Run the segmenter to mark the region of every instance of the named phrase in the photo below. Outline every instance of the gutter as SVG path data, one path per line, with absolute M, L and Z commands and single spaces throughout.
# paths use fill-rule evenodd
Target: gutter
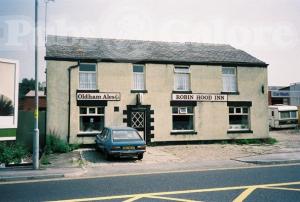
M 68 90 L 68 94 L 69 98 L 67 99 L 69 99 L 68 104 L 68 130 L 67 139 L 67 143 L 69 143 L 70 139 L 70 119 L 71 103 L 71 70 L 76 68 L 80 66 L 80 61 L 78 61 L 77 65 L 73 65 L 68 67 L 68 83 L 69 81 Z

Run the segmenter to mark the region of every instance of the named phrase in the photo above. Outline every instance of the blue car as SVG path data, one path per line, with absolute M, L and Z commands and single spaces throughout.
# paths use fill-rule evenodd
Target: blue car
M 137 157 L 140 161 L 143 157 L 143 155 L 146 150 L 146 144 L 142 137 L 139 134 L 137 130 L 129 127 L 105 127 L 100 134 L 96 136 L 96 149 L 97 149 L 103 152 L 105 159 L 109 160 L 113 157 Z

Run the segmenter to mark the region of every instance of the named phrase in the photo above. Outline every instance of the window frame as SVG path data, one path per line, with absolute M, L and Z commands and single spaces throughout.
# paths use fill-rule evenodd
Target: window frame
M 98 133 L 103 131 L 104 128 L 105 130 L 105 107 L 95 106 L 80 106 L 79 108 L 79 133 L 82 134 L 87 134 L 85 133 L 92 134 L 98 134 Z M 103 128 L 102 130 L 88 131 L 82 131 L 80 128 L 81 117 L 103 117 Z M 80 111 L 81 111 L 81 108 L 86 108 L 86 113 L 82 114 Z M 93 108 L 95 109 L 95 113 L 91 113 L 89 112 L 91 108 Z M 103 113 L 99 113 L 99 109 L 97 108 L 103 108 Z
M 229 106 L 228 109 L 228 119 L 229 123 L 228 128 L 229 126 L 228 131 L 250 131 L 251 129 L 251 110 L 250 106 Z M 231 114 L 233 116 L 243 116 L 247 115 L 247 120 L 248 124 L 247 128 L 230 128 L 234 125 L 238 125 L 238 124 L 230 124 L 230 118 Z M 247 112 L 244 112 L 244 109 L 247 108 Z M 233 109 L 233 113 L 230 112 L 230 109 Z M 237 112 L 236 108 L 237 109 L 241 110 L 239 111 L 241 112 Z
M 182 131 L 182 133 L 191 132 L 195 132 L 195 108 L 194 106 L 173 106 L 171 107 L 172 113 L 172 129 L 171 133 L 176 133 L 180 134 Z M 189 130 L 178 130 L 174 129 L 174 125 L 173 118 L 175 116 L 192 116 L 192 123 L 193 129 Z M 181 113 L 180 110 L 181 109 L 183 108 L 186 108 L 186 113 Z M 177 113 L 175 113 L 173 112 L 173 108 L 177 108 Z M 192 113 L 190 113 L 188 109 L 190 107 L 191 107 L 192 111 Z
M 297 111 L 279 111 L 279 114 L 280 120 L 297 119 L 298 119 Z M 282 112 L 288 112 L 289 113 L 289 117 L 287 118 L 282 117 Z M 294 112 L 296 116 L 294 117 L 291 116 L 293 112 Z
M 133 64 L 132 67 L 133 78 L 132 89 L 134 91 L 145 91 L 146 89 L 146 82 L 145 71 L 146 69 L 144 64 Z M 135 81 L 136 76 L 135 78 L 136 73 L 138 75 L 142 75 L 143 79 L 143 88 L 141 89 L 135 88 L 136 80 Z M 136 66 L 142 66 L 143 68 L 143 72 L 134 72 L 134 67 Z
M 79 71 L 78 74 L 78 81 L 79 79 L 78 85 L 78 89 L 81 90 L 96 90 L 98 85 L 97 78 L 98 63 L 80 63 L 78 71 Z M 95 76 L 95 86 L 91 88 L 83 88 L 81 87 L 80 76 L 81 73 L 93 73 Z M 80 69 L 80 65 L 84 65 L 87 64 L 91 65 L 91 64 L 95 65 L 95 71 L 81 71 Z
M 174 68 L 174 76 L 173 87 L 174 91 L 183 91 L 181 92 L 191 91 L 191 75 L 190 66 L 184 65 L 175 65 Z M 188 80 L 187 89 L 177 89 L 177 85 L 175 84 L 177 84 L 176 75 L 178 75 L 179 74 L 183 75 L 188 75 Z M 187 69 L 187 72 L 182 72 L 175 70 L 178 69 Z
M 222 74 L 222 92 L 225 93 L 238 93 L 238 86 L 237 71 L 237 67 L 231 66 L 222 66 L 221 72 Z M 234 90 L 229 89 L 225 89 L 225 84 L 224 86 L 225 80 L 224 82 L 225 76 L 223 75 L 233 75 L 233 74 L 225 74 L 223 73 L 223 69 L 227 69 L 225 68 L 230 69 L 234 69 L 234 75 L 235 76 L 231 76 L 231 78 L 234 78 L 234 82 L 235 88 Z M 229 76 L 226 77 L 229 78 Z

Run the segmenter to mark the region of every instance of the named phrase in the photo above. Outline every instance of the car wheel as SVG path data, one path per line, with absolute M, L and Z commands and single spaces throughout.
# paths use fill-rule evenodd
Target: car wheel
M 111 159 L 111 155 L 106 151 L 104 151 L 104 156 L 105 160 L 110 161 Z
M 139 160 L 143 159 L 143 154 L 141 153 L 142 154 L 138 154 L 137 157 Z

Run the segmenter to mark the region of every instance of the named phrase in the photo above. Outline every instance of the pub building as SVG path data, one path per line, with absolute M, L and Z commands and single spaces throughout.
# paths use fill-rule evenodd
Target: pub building
M 46 47 L 47 75 L 47 132 L 53 131 L 70 143 L 93 144 L 96 136 L 106 126 L 129 126 L 137 129 L 147 143 L 184 142 L 254 138 L 268 138 L 268 105 L 267 64 L 243 51 L 228 45 L 209 44 L 189 42 L 184 43 L 151 41 L 129 40 L 56 36 L 48 36 Z

